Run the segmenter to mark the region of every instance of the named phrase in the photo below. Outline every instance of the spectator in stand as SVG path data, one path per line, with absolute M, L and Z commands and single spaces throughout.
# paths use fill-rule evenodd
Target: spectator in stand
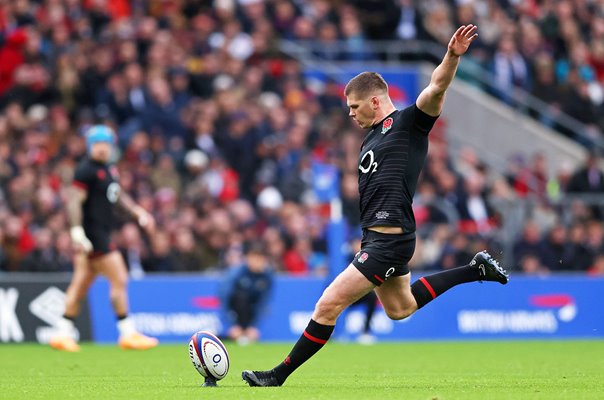
M 587 271 L 588 275 L 593 276 L 604 276 L 604 253 L 601 253 L 596 256 L 592 265 Z
M 569 235 L 569 240 L 572 246 L 574 252 L 572 262 L 572 264 L 567 266 L 566 270 L 586 271 L 592 263 L 594 261 L 586 244 L 586 230 L 584 224 L 576 223 L 570 228 Z
M 470 248 L 470 238 L 466 235 L 460 232 L 453 236 L 449 242 L 442 248 L 442 252 L 437 263 L 438 269 L 449 269 L 454 268 L 458 265 L 460 260 L 467 259 L 468 255 L 472 255 Z
M 552 118 L 556 116 L 560 113 L 562 100 L 560 87 L 556 80 L 554 61 L 549 53 L 543 52 L 536 56 L 533 62 L 533 68 L 535 72 L 535 76 L 531 94 L 547 104 L 547 112 L 539 117 L 540 121 L 546 125 L 553 126 Z
M 472 234 L 488 234 L 495 226 L 495 219 L 494 211 L 484 193 L 485 187 L 484 177 L 476 171 L 467 175 L 464 180 L 464 190 L 460 193 L 457 204 L 457 208 L 460 218 L 460 230 Z
M 23 223 L 21 218 L 17 216 L 11 216 L 5 220 L 3 234 L 4 262 L 2 266 L 5 271 L 19 271 L 23 261 L 30 252 L 34 249 L 35 243 L 31 234 L 27 227 Z
M 521 258 L 519 263 L 520 269 L 524 274 L 529 275 L 547 276 L 550 272 L 548 268 L 541 264 L 538 256 L 533 254 L 526 254 Z
M 514 245 L 514 258 L 518 263 L 525 255 L 532 255 L 538 257 L 540 253 L 540 249 L 541 235 L 539 226 L 534 221 L 528 221 L 523 228 L 522 236 Z
M 151 239 L 150 248 L 146 258 L 143 261 L 145 271 L 156 272 L 171 272 L 175 271 L 174 260 L 172 256 L 170 237 L 168 233 L 159 230 Z
M 424 39 L 426 35 L 423 25 L 421 22 L 421 14 L 415 5 L 413 0 L 398 0 L 398 4 L 400 11 L 400 16 L 396 31 L 396 38 L 403 40 Z
M 567 188 L 567 192 L 571 194 L 604 194 L 604 174 L 598 164 L 600 160 L 599 154 L 593 150 L 588 152 L 585 165 L 574 172 L 570 179 Z M 586 199 L 588 205 L 591 205 L 590 209 L 593 216 L 601 220 L 604 218 L 604 211 L 602 208 L 601 202 L 596 199 Z
M 567 233 L 566 229 L 563 225 L 559 224 L 552 229 L 551 229 L 547 236 L 543 241 L 539 255 L 542 265 L 552 271 L 572 269 L 573 267 L 574 248 L 567 238 Z
M 494 75 L 496 91 L 495 95 L 505 102 L 510 104 L 514 104 L 513 88 L 518 87 L 528 89 L 529 75 L 528 67 L 522 55 L 518 52 L 515 40 L 509 35 L 505 35 L 500 40 L 493 58 L 492 71 Z
M 28 254 L 24 258 L 21 265 L 20 270 L 24 272 L 71 272 L 71 260 L 65 257 L 61 257 L 61 255 L 54 246 L 52 233 L 50 229 L 46 228 L 41 228 L 34 234 L 35 248 Z
M 267 255 L 269 259 L 269 263 L 274 267 L 275 271 L 281 272 L 285 271 L 284 260 L 286 250 L 286 246 L 285 242 L 281 233 L 277 228 L 273 227 L 268 227 L 264 232 L 262 239 L 266 247 L 267 251 Z
M 604 226 L 602 225 L 602 221 L 596 220 L 589 220 L 586 225 L 586 247 L 592 259 L 592 260 L 599 254 L 604 253 Z
M 598 154 L 594 151 L 590 151 L 587 155 L 585 165 L 576 171 L 572 176 L 567 188 L 567 192 L 572 193 L 604 193 L 604 174 L 598 165 L 600 158 Z
M 24 61 L 24 48 L 27 41 L 27 31 L 23 28 L 16 29 L 9 33 L 6 26 L 2 26 L 3 40 L 0 50 L 0 57 L 3 61 L 0 65 L 0 95 L 4 95 L 13 85 L 15 76 L 15 72 Z M 7 15 L 3 16 L 7 21 L 11 17 L 9 8 L 7 11 Z
M 480 21 L 481 33 L 467 62 L 485 67 L 497 65 L 497 79 L 507 90 L 520 85 L 551 105 L 543 122 L 564 111 L 587 123 L 592 142 L 604 127 L 603 109 L 604 21 L 589 2 L 517 3 L 391 0 L 350 2 L 274 0 L 219 1 L 212 7 L 193 7 L 191 2 L 165 3 L 25 1 L 5 3 L 0 22 L 0 211 L 1 222 L 0 269 L 21 270 L 23 261 L 43 249 L 44 258 L 54 253 L 60 262 L 72 258 L 64 212 L 59 207 L 75 166 L 86 151 L 82 133 L 98 122 L 116 124 L 121 156 L 117 164 L 123 187 L 165 227 L 158 239 L 151 240 L 141 262 L 145 271 L 173 271 L 188 263 L 176 264 L 176 242 L 187 248 L 191 237 L 204 261 L 190 263 L 192 269 L 225 268 L 225 250 L 240 246 L 254 236 L 265 238 L 276 270 L 284 271 L 284 254 L 303 246 L 305 254 L 325 254 L 325 219 L 312 199 L 312 164 L 318 161 L 336 164 L 342 177 L 345 217 L 353 227 L 355 212 L 349 205 L 355 197 L 359 132 L 342 111 L 341 86 L 335 78 L 323 84 L 311 84 L 298 61 L 279 53 L 279 39 L 310 41 L 327 45 L 317 52 L 332 60 L 381 57 L 364 50 L 368 39 L 426 40 L 446 45 L 455 24 Z M 443 218 L 425 200 L 457 205 L 472 226 L 492 216 L 491 205 L 499 212 L 509 212 L 516 199 L 542 193 L 547 174 L 527 164 L 509 174 L 517 193 L 505 193 L 505 204 L 496 199 L 506 189 L 495 173 L 483 169 L 479 158 L 464 150 L 457 155 L 440 136 L 434 136 L 415 204 L 428 223 Z M 585 232 L 595 210 L 574 202 L 562 212 L 574 256 L 572 264 L 557 264 L 563 269 L 587 270 L 595 253 L 583 251 L 593 247 Z M 564 192 L 602 193 L 604 177 L 591 162 L 570 180 L 567 171 L 547 183 L 549 199 L 563 200 Z M 425 243 L 447 250 L 445 260 L 468 248 L 474 237 L 425 229 Z M 559 234 L 557 228 L 547 233 L 558 216 L 542 202 L 528 211 L 543 231 L 542 242 Z M 496 243 L 499 236 L 516 237 L 518 228 L 504 222 L 502 227 L 481 222 L 483 239 Z M 254 205 L 254 222 L 241 220 L 240 205 L 229 205 L 242 199 Z M 419 257 L 417 268 L 452 265 L 433 254 L 423 262 Z M 464 184 L 476 174 L 481 178 L 479 194 Z M 42 262 L 36 271 L 55 267 Z M 45 229 L 56 239 L 48 245 Z M 343 43 L 345 54 L 334 43 Z
M 371 56 L 360 22 L 353 8 L 344 8 L 340 18 L 340 30 L 342 33 L 342 39 L 344 43 L 345 51 L 344 60 L 356 61 L 369 59 Z
M 174 243 L 173 266 L 173 271 L 186 272 L 199 272 L 216 266 L 208 263 L 202 252 L 197 246 L 196 241 L 191 230 L 185 227 L 179 229 L 175 232 Z
M 590 97 L 590 85 L 589 81 L 593 78 L 592 73 L 587 71 L 581 71 L 576 68 L 572 68 L 569 73 L 568 80 L 562 87 L 562 96 L 563 100 L 562 107 L 564 112 L 585 125 L 589 128 L 595 127 L 598 121 L 597 110 Z M 565 131 L 570 137 L 586 145 L 593 145 L 586 136 L 579 136 L 577 133 Z M 584 132 L 589 135 L 589 131 Z

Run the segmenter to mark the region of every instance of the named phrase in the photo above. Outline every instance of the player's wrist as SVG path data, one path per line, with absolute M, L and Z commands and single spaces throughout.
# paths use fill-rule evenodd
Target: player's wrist
M 72 238 L 77 238 L 86 237 L 86 235 L 83 227 L 78 225 L 79 226 L 72 226 L 70 229 L 70 234 Z
M 149 223 L 150 219 L 150 215 L 144 208 L 140 206 L 136 206 L 134 209 L 134 214 L 138 222 L 138 223 L 141 227 L 145 227 Z
M 451 49 L 448 49 L 447 55 L 450 57 L 456 58 L 460 58 L 462 54 L 459 54 L 455 53 L 455 51 Z
M 81 226 L 72 226 L 70 229 L 70 235 L 73 243 L 77 244 L 79 246 L 85 250 L 83 251 L 89 252 L 93 249 L 93 245 L 86 235 L 84 228 Z

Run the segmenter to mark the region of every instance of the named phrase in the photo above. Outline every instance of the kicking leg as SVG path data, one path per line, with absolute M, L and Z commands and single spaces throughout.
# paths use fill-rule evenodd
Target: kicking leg
M 417 309 L 421 308 L 434 299 L 449 289 L 459 284 L 478 281 L 494 281 L 503 284 L 507 284 L 509 280 L 509 274 L 485 251 L 481 251 L 475 255 L 468 265 L 444 271 L 431 275 L 420 278 L 411 285 L 411 291 L 417 303 Z
M 410 282 L 411 274 L 407 273 L 406 275 L 391 277 L 380 286 L 374 289 L 388 317 L 394 320 L 401 320 L 413 314 L 418 308 L 417 303 L 411 291 Z
M 326 289 L 316 305 L 311 320 L 303 333 L 285 360 L 270 371 L 243 371 L 242 378 L 251 386 L 281 386 L 292 372 L 319 351 L 331 336 L 337 319 L 344 309 L 372 290 L 375 286 L 353 265 L 349 265 Z
M 420 278 L 410 286 L 410 274 L 390 278 L 375 290 L 383 306 L 386 313 L 391 319 L 398 320 L 406 318 L 449 289 L 459 284 L 478 281 L 496 281 L 506 285 L 509 279 L 507 272 L 502 268 L 498 264 L 487 252 L 483 251 L 476 254 L 469 265 L 440 272 Z

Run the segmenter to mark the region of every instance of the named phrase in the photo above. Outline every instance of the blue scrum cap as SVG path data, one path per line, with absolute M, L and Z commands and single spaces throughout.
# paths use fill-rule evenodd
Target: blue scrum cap
M 112 129 L 105 125 L 94 125 L 87 130 L 86 135 L 86 145 L 89 152 L 94 143 L 104 142 L 112 144 L 115 142 L 115 135 Z

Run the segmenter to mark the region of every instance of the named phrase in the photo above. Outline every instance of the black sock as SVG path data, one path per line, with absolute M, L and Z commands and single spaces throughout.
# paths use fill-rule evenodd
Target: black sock
M 477 268 L 473 268 L 468 265 L 443 271 L 435 274 L 420 278 L 411 285 L 411 290 L 419 309 L 449 289 L 459 284 L 470 282 L 478 281 L 480 278 L 479 272 Z
M 116 316 L 119 322 L 120 321 L 125 319 L 129 316 L 126 314 L 122 315 L 116 315 Z
M 292 350 L 285 360 L 273 369 L 276 377 L 281 385 L 293 371 L 305 362 L 321 349 L 330 337 L 334 329 L 334 326 L 320 324 L 311 319 L 304 332 L 294 346 Z

